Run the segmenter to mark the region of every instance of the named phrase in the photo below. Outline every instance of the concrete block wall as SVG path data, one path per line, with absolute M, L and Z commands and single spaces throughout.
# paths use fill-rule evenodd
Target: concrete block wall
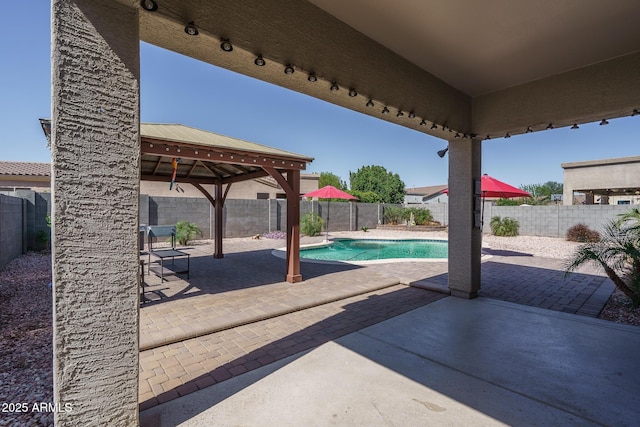
M 354 230 L 359 230 L 365 227 L 370 229 L 374 229 L 378 226 L 378 221 L 382 221 L 382 210 L 378 204 L 373 204 L 355 203 L 354 207 L 356 210 L 356 220 L 354 226 Z
M 434 220 L 439 222 L 443 225 L 448 225 L 448 214 L 449 212 L 448 207 L 448 203 L 436 203 L 432 204 L 429 204 L 425 207 L 430 210 Z
M 595 230 L 600 230 L 608 221 L 616 219 L 618 215 L 628 212 L 631 208 L 627 205 L 587 205 L 565 206 L 560 205 L 546 206 L 492 206 L 489 202 L 485 202 L 484 226 L 483 230 L 486 234 L 491 232 L 490 221 L 493 216 L 508 217 L 514 218 L 520 223 L 520 235 L 542 236 L 564 238 L 568 229 L 577 224 L 584 224 Z
M 0 195 L 0 271 L 13 259 L 19 256 L 23 253 L 23 199 L 12 197 L 4 195 Z
M 269 217 L 270 205 L 269 200 L 248 200 L 235 199 L 225 201 L 224 214 L 224 219 L 225 223 L 224 230 L 225 237 L 243 237 L 258 234 L 266 234 L 269 230 Z M 286 221 L 282 227 L 286 229 Z
M 195 223 L 199 227 L 203 234 L 203 239 L 210 239 L 212 231 L 211 224 L 212 215 L 210 203 L 207 199 L 201 198 L 152 197 L 148 197 L 148 205 L 147 225 L 173 225 L 182 220 Z M 144 215 L 141 214 L 140 223 L 144 223 L 142 220 Z M 141 211 L 143 206 L 141 202 Z M 140 201 L 144 201 L 143 197 Z

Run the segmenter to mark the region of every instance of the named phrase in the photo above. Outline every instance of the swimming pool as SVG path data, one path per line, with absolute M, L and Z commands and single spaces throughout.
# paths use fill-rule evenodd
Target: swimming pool
M 336 239 L 331 243 L 315 247 L 301 248 L 300 253 L 301 258 L 328 261 L 340 261 L 353 262 L 398 259 L 419 259 L 446 260 L 448 253 L 448 242 L 444 240 L 432 240 L 418 239 L 396 240 L 370 239 Z

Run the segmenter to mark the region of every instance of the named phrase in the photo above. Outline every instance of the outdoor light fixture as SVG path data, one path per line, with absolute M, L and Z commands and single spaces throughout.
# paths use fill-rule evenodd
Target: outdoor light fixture
M 142 0 L 140 3 L 142 8 L 149 12 L 155 11 L 159 8 L 156 2 L 152 0 Z
M 602 119 L 602 121 L 600 123 L 601 126 L 606 125 L 610 124 L 609 123 L 606 119 Z
M 638 109 L 634 109 L 631 115 L 631 116 L 635 116 L 640 115 L 640 111 Z
M 553 123 L 549 123 L 547 127 L 545 128 L 548 130 L 550 130 L 554 128 L 552 124 Z
M 373 107 L 374 105 L 373 101 L 370 98 L 366 104 L 367 107 Z
M 337 91 L 339 90 L 339 86 L 337 85 L 335 81 L 331 83 L 330 90 L 333 91 Z
M 258 66 L 264 66 L 266 63 L 261 54 L 259 54 L 254 61 L 254 64 Z
M 426 120 L 422 119 L 420 123 L 421 126 L 425 126 L 427 124 Z
M 193 21 L 192 21 L 187 25 L 185 26 L 184 30 L 188 35 L 195 36 L 199 34 L 199 33 L 196 27 L 195 26 Z
M 350 88 L 349 91 L 348 95 L 351 97 L 353 97 L 357 96 L 357 92 L 354 88 Z
M 288 75 L 293 74 L 295 70 L 294 69 L 291 65 L 287 65 L 284 70 L 284 73 Z
M 573 124 L 570 129 L 579 129 L 579 126 L 577 124 Z
M 312 82 L 316 82 L 317 80 L 317 79 L 316 75 L 312 72 L 313 73 L 309 73 L 308 77 L 308 81 Z
M 454 136 L 454 138 L 460 138 L 460 134 L 456 132 Z
M 404 114 L 401 110 L 398 110 L 397 117 L 401 117 L 405 115 Z
M 415 113 L 412 111 L 410 111 L 408 117 L 411 118 L 415 118 Z
M 532 133 L 533 131 L 531 126 L 528 126 L 525 132 L 526 133 Z
M 387 106 L 384 106 L 383 111 L 382 109 L 382 114 L 386 114 L 389 113 L 389 108 L 388 110 Z
M 448 147 L 445 147 L 447 148 L 438 151 L 437 153 L 440 158 L 443 158 L 447 152 L 448 151 Z
M 431 127 L 432 130 L 437 130 L 437 126 L 434 122 Z
M 490 140 L 491 138 L 490 134 L 489 136 L 488 134 L 485 139 L 486 140 Z
M 506 133 L 504 137 L 505 138 L 509 138 L 512 136 L 508 133 Z
M 233 49 L 233 47 L 231 43 L 228 39 L 222 38 L 221 41 L 220 47 L 223 51 L 227 52 L 231 52 Z

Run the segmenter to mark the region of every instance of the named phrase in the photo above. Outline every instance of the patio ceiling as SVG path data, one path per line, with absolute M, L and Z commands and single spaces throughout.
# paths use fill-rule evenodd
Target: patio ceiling
M 176 174 L 176 182 L 182 182 L 204 184 L 226 184 L 253 179 L 269 175 L 265 168 L 280 170 L 305 170 L 307 162 L 311 162 L 313 158 L 189 127 L 177 124 L 159 124 L 141 123 L 141 179 L 151 181 L 170 181 L 173 173 L 172 159 L 179 159 Z
M 204 61 L 388 121 L 445 139 L 452 139 L 455 133 L 485 137 L 545 130 L 551 122 L 556 127 L 630 115 L 640 108 L 640 86 L 636 83 L 640 68 L 640 27 L 636 22 L 640 12 L 640 1 L 562 0 L 542 0 L 534 2 L 499 0 L 474 1 L 470 0 L 400 0 L 392 2 L 360 0 L 249 0 L 241 2 L 157 0 L 158 8 L 155 12 L 140 11 L 140 36 L 142 40 Z M 185 35 L 184 26 L 193 21 L 199 32 L 197 37 Z M 229 39 L 233 46 L 231 53 L 220 49 L 221 39 Z M 262 66 L 253 65 L 258 54 L 267 62 Z M 318 78 L 315 83 L 307 79 L 311 72 Z M 294 73 L 283 73 L 288 64 Z M 120 0 L 125 3 L 140 5 L 132 0 Z M 334 82 L 340 90 L 329 90 Z

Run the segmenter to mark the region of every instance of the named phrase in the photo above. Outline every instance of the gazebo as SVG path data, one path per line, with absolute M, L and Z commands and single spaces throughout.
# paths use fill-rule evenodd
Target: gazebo
M 214 241 L 215 239 L 214 258 L 223 258 L 223 211 L 225 199 L 233 183 L 269 176 L 273 177 L 287 195 L 287 269 L 285 280 L 292 283 L 301 281 L 299 249 L 300 245 L 299 223 L 300 203 L 300 173 L 313 158 L 267 146 L 179 124 L 149 123 L 140 123 L 141 180 L 170 182 L 172 180 L 193 185 L 206 197 L 214 208 L 215 216 Z M 51 136 L 51 120 L 41 119 L 41 125 L 48 140 Z M 206 190 L 206 185 L 213 185 L 213 194 Z M 174 160 L 177 168 L 174 175 Z

